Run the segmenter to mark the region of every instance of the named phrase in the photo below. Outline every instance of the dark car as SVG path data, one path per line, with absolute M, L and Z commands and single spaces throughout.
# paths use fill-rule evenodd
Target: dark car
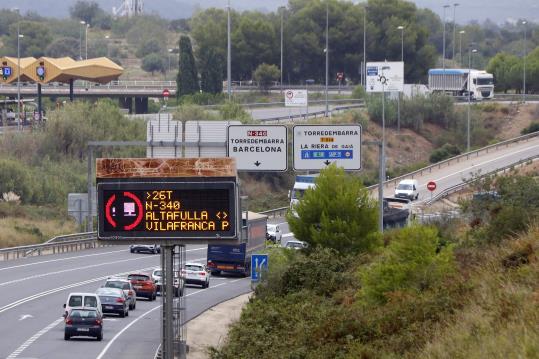
M 102 313 L 107 314 L 118 314 L 121 318 L 125 317 L 129 315 L 128 299 L 122 289 L 114 288 L 99 288 L 96 292 L 100 299 L 101 303 Z
M 135 244 L 130 246 L 130 252 L 133 253 L 139 253 L 144 252 L 154 254 L 160 253 L 160 246 L 158 245 L 151 245 Z
M 96 337 L 99 342 L 103 339 L 103 319 L 101 314 L 96 309 L 92 308 L 81 307 L 71 309 L 65 320 L 64 340 L 68 340 L 72 337 L 77 336 Z
M 150 275 L 142 273 L 130 273 L 127 278 L 132 284 L 137 296 L 146 298 L 151 301 L 156 299 L 157 293 L 157 288 L 156 284 Z

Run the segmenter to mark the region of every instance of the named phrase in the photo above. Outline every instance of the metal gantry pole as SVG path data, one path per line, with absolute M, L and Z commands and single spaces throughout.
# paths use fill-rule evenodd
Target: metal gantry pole
M 326 0 L 326 68 L 326 72 L 325 77 L 326 75 L 325 88 L 325 117 L 329 116 L 328 96 L 329 74 L 329 2 L 330 1 Z
M 228 0 L 227 13 L 227 87 L 228 99 L 230 102 L 231 98 L 231 85 L 232 87 L 231 80 L 231 17 L 230 0 Z
M 162 263 L 164 283 L 161 284 L 164 288 L 164 295 L 162 291 L 162 328 L 163 336 L 162 334 L 161 352 L 162 354 L 161 359 L 174 359 L 174 348 L 173 343 L 174 339 L 173 316 L 173 273 L 174 269 L 173 264 L 173 251 L 174 247 L 169 245 L 165 245 L 161 247 L 162 255 Z

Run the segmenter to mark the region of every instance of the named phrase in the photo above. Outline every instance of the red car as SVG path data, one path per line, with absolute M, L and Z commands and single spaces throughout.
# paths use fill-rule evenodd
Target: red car
M 151 301 L 156 299 L 157 293 L 157 287 L 150 275 L 143 273 L 130 273 L 127 278 L 131 283 L 136 293 L 136 297 L 144 297 Z

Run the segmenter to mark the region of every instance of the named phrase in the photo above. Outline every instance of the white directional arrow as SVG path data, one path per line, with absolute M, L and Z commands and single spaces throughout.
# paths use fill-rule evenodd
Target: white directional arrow
M 26 315 L 21 315 L 19 319 L 19 321 L 22 321 L 29 318 L 33 318 L 33 316 L 29 314 L 24 314 Z

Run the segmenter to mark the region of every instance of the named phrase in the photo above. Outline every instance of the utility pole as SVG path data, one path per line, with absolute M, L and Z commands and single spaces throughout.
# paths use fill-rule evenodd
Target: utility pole
M 523 20 L 522 23 L 524 26 L 524 45 L 523 64 L 523 89 L 522 100 L 524 104 L 526 101 L 526 66 L 527 46 L 526 32 L 527 28 L 526 27 L 527 21 Z
M 231 27 L 230 0 L 228 0 L 227 13 L 227 84 L 228 100 L 231 101 L 231 62 Z
M 329 2 L 330 1 L 326 0 L 326 46 L 325 50 L 326 54 L 326 73 L 325 94 L 325 117 L 329 117 L 328 96 L 329 74 Z
M 459 48 L 460 60 L 459 62 L 462 67 L 462 35 L 465 34 L 465 30 L 461 30 L 460 32 L 459 30 Z
M 362 72 L 363 72 L 362 77 L 363 85 L 366 92 L 367 87 L 366 80 L 366 68 L 367 64 L 366 55 L 366 19 L 367 7 L 365 4 L 364 8 L 363 17 L 363 61 Z
M 90 26 L 90 24 L 88 23 L 86 24 L 85 35 L 85 58 L 87 61 L 88 57 L 88 29 Z
M 467 152 L 470 152 L 470 119 L 471 99 L 471 82 L 470 84 L 471 76 L 471 59 L 472 53 L 476 53 L 478 51 L 475 49 L 472 50 L 473 44 L 469 44 L 469 64 L 468 81 L 467 79 L 468 85 L 468 96 L 467 117 Z
M 283 18 L 285 7 L 279 7 L 281 18 L 280 17 L 281 22 L 280 41 L 280 49 L 281 47 L 280 56 L 280 86 L 281 96 L 283 93 Z
M 385 80 L 382 84 L 382 132 L 381 155 L 379 177 L 379 186 L 380 216 L 380 229 L 383 233 L 383 188 L 386 176 L 386 170 L 385 141 Z M 384 71 L 391 68 L 388 66 L 381 66 L 381 74 L 384 78 Z

